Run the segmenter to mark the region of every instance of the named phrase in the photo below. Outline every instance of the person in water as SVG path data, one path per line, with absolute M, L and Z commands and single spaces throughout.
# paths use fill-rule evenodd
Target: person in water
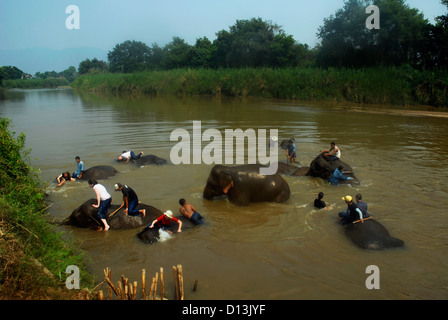
M 72 178 L 77 179 L 81 179 L 82 177 L 83 172 L 84 174 L 85 169 L 83 161 L 82 162 L 79 156 L 77 156 L 76 155 L 75 160 L 77 163 L 77 167 L 76 171 L 72 174 Z
M 63 185 L 67 182 L 73 181 L 77 181 L 71 177 L 70 172 L 67 171 L 62 173 L 56 178 L 57 182 L 57 187 L 59 187 Z
M 290 138 L 286 147 L 286 154 L 289 161 L 291 163 L 295 162 L 296 160 L 297 155 L 296 154 L 296 146 L 293 140 L 291 139 Z
M 341 180 L 353 180 L 351 179 L 353 178 L 344 176 L 344 174 L 349 173 L 351 173 L 351 171 L 344 171 L 344 170 L 343 166 L 339 166 L 333 173 L 329 180 L 329 183 L 333 185 L 337 186 L 340 184 Z
M 183 199 L 183 198 L 179 200 L 179 205 L 180 203 L 181 207 L 179 210 L 180 213 L 187 218 L 196 225 L 203 224 L 202 218 L 203 220 L 203 218 L 191 204 L 187 203 L 185 199 Z
M 121 155 L 116 159 L 119 161 L 126 161 L 128 164 L 130 160 L 136 160 L 140 158 L 144 153 L 142 152 L 139 153 L 139 155 L 134 155 L 136 154 L 132 151 L 123 151 Z
M 147 228 L 151 228 L 149 229 L 156 228 L 167 229 L 171 224 L 173 222 L 177 222 L 179 226 L 177 232 L 180 233 L 181 231 L 182 225 L 182 221 L 178 220 L 177 218 L 173 217 L 173 214 L 171 210 L 167 210 L 163 215 L 159 217 L 150 224 Z M 170 234 L 172 232 L 168 230 L 167 230 Z
M 326 202 L 322 200 L 324 196 L 324 193 L 319 191 L 318 198 L 314 200 L 314 207 L 321 209 L 324 209 L 327 205 L 327 203 Z
M 356 203 L 358 207 L 361 211 L 363 213 L 363 217 L 366 218 L 370 217 L 370 215 L 368 212 L 368 206 L 366 202 L 362 201 L 362 195 L 360 194 L 355 195 Z

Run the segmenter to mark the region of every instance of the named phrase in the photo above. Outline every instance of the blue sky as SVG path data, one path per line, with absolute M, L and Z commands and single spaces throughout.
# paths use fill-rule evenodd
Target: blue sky
M 324 18 L 328 17 L 338 9 L 343 7 L 344 0 L 197 0 L 123 0 L 119 1 L 107 0 L 0 0 L 0 49 L 50 48 L 59 50 L 78 47 L 94 47 L 111 51 L 115 45 L 126 40 L 137 40 L 148 44 L 157 43 L 162 46 L 171 40 L 173 36 L 179 36 L 192 45 L 197 38 L 206 36 L 211 40 L 215 40 L 215 33 L 234 24 L 237 19 L 249 19 L 253 17 L 260 17 L 278 24 L 298 41 L 312 46 L 316 44 L 316 33 Z M 408 0 L 409 7 L 418 8 L 431 23 L 435 16 L 445 14 L 446 8 L 437 0 Z M 80 11 L 80 30 L 68 30 L 64 24 L 68 16 L 65 12 L 68 5 L 77 5 Z

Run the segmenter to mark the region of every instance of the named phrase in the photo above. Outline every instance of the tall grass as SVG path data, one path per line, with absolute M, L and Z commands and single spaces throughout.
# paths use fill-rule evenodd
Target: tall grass
M 418 71 L 409 67 L 395 68 L 343 69 L 293 68 L 271 69 L 267 68 L 253 69 L 181 69 L 166 71 L 151 71 L 129 74 L 105 73 L 78 77 L 73 84 L 74 88 L 98 93 L 134 95 L 147 94 L 156 96 L 167 95 L 204 95 L 240 97 L 254 96 L 259 97 L 300 100 L 343 101 L 373 104 L 426 104 L 444 107 L 448 106 L 447 94 L 448 82 L 447 72 L 438 74 L 426 71 Z

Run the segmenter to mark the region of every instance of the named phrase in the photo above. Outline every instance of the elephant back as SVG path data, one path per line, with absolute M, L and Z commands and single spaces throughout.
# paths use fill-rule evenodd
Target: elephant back
M 350 224 L 345 227 L 345 234 L 356 244 L 360 247 L 366 249 L 378 250 L 387 248 L 400 247 L 404 246 L 404 241 L 397 238 L 391 237 L 387 229 L 380 223 L 374 219 L 370 219 L 365 221 L 361 223 Z

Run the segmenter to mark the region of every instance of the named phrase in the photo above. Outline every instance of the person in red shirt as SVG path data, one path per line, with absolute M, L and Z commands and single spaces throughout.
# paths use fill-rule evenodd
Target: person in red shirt
M 182 223 L 183 222 L 172 216 L 174 215 L 173 214 L 171 210 L 167 210 L 163 215 L 159 217 L 151 223 L 152 224 L 147 227 L 150 228 L 154 228 L 154 227 L 158 228 L 162 228 L 164 229 L 170 226 L 171 222 L 175 222 L 179 224 L 179 226 L 177 232 L 180 233 L 181 231 Z

